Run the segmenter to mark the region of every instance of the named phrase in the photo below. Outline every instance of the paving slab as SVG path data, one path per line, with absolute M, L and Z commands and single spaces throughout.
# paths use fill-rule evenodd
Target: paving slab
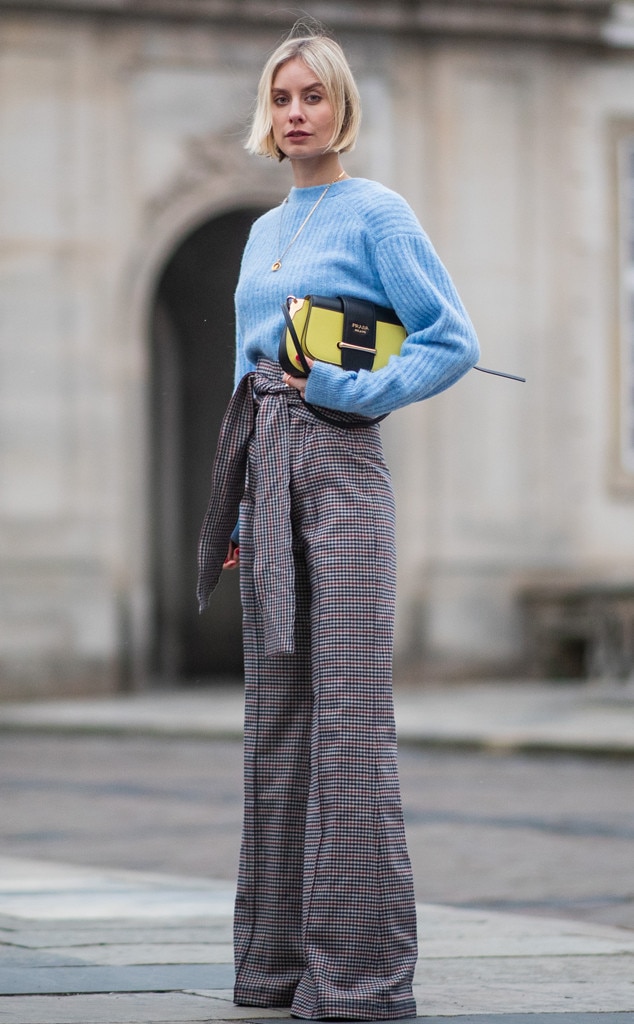
M 511 957 L 520 958 L 552 956 L 556 958 L 578 955 L 628 955 L 634 957 L 634 933 L 629 930 L 578 921 L 535 917 L 491 911 L 485 911 L 419 904 L 417 914 L 421 964 L 437 959 L 492 957 L 497 958 Z M 631 965 L 634 977 L 634 958 Z
M 110 697 L 0 704 L 0 729 L 13 730 L 112 733 L 122 733 L 227 738 L 241 737 L 243 727 L 243 688 L 240 684 L 220 685 L 192 690 L 152 691 Z
M 85 961 L 62 950 L 57 955 L 53 951 L 29 950 L 14 946 L 3 939 L 0 943 L 0 992 L 3 991 L 2 984 L 2 976 L 10 969 L 9 975 L 13 976 L 16 968 L 28 970 L 45 967 L 55 968 L 84 965 Z
M 424 742 L 428 745 L 450 745 L 499 750 L 549 751 L 554 750 L 586 754 L 634 755 L 634 690 L 631 684 L 568 684 L 524 682 L 488 685 L 483 684 L 401 691 L 396 692 L 397 728 L 401 742 Z
M 468 1013 L 511 1013 L 521 1011 L 533 1013 L 608 1012 L 631 1011 L 634 1006 L 634 981 L 632 977 L 632 959 L 627 957 L 608 958 L 583 956 L 559 958 L 467 958 L 432 961 L 418 969 L 414 992 L 418 1005 L 426 1014 L 447 1016 Z
M 106 940 L 109 951 L 119 946 L 134 949 L 148 945 L 177 945 L 179 949 L 202 947 L 215 948 L 216 944 L 229 947 L 232 941 L 232 922 L 216 927 L 212 923 L 183 927 L 179 925 L 167 926 L 163 922 L 155 927 L 151 925 L 123 927 L 119 922 L 94 922 L 92 927 L 87 927 L 84 921 L 81 927 L 67 928 L 54 921 L 54 934 L 51 936 L 51 922 L 47 922 L 47 927 L 33 925 L 33 930 L 15 929 L 16 919 L 12 917 L 13 928 L 0 928 L 0 943 L 10 943 L 31 949 L 44 949 L 51 953 L 58 944 L 68 950 L 74 950 L 79 957 L 85 955 L 85 948 Z
M 33 965 L 29 968 L 23 967 L 0 967 L 0 994 L 12 995 L 45 994 L 129 992 L 164 992 L 207 987 L 231 989 L 234 982 L 233 964 L 157 964 L 138 966 L 120 965 L 116 967 L 84 963 L 80 966 L 68 966 L 62 960 L 57 967 Z
M 192 879 L 124 871 L 96 871 L 91 868 L 16 858 L 1 858 L 2 870 L 0 885 L 0 915 L 30 918 L 40 921 L 53 920 L 78 921 L 94 919 L 108 920 L 126 918 L 192 920 L 202 917 L 230 922 L 233 911 L 234 889 L 225 882 L 202 879 Z
M 160 943 L 146 939 L 146 942 L 124 942 L 119 944 L 97 945 L 73 946 L 73 952 L 76 964 L 97 962 L 109 966 L 140 966 L 152 964 L 233 964 L 233 943 L 218 944 L 210 943 L 186 943 L 182 942 Z M 62 948 L 52 947 L 45 952 L 53 957 L 63 955 Z
M 194 1024 L 223 1019 L 221 1015 L 213 1012 L 219 1008 L 217 1002 L 203 997 L 181 992 L 127 994 L 114 992 L 108 994 L 53 996 L 0 997 L 0 1024 Z M 231 1019 L 244 1019 L 248 1013 L 236 1013 Z

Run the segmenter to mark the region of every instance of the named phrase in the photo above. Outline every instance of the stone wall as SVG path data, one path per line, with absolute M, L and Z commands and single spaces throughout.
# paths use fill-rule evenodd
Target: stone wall
M 526 375 L 527 386 L 473 373 L 446 395 L 393 415 L 383 429 L 398 494 L 400 567 L 398 665 L 412 674 L 516 670 L 523 659 L 516 596 L 521 587 L 552 572 L 598 577 L 634 571 L 631 481 L 613 475 L 615 372 L 614 180 L 611 175 L 610 124 L 634 119 L 634 62 L 628 48 L 577 47 L 571 25 L 583 26 L 583 41 L 604 39 L 608 4 L 366 4 L 367 32 L 342 17 L 357 4 L 327 8 L 356 69 L 364 101 L 363 137 L 346 164 L 350 173 L 376 178 L 403 193 L 416 209 L 458 285 L 482 339 L 482 363 Z M 287 169 L 246 157 L 241 142 L 262 59 L 279 37 L 279 23 L 261 23 L 254 3 L 9 3 L 0 5 L 0 688 L 5 695 L 100 691 L 145 684 L 152 666 L 153 629 L 151 463 L 153 440 L 148 408 L 151 369 L 150 322 L 157 283 L 169 256 L 191 230 L 226 211 L 277 203 L 289 185 Z M 514 31 L 482 30 L 468 36 L 466 17 L 516 18 Z M 406 11 L 417 31 L 376 31 L 381 20 Z M 517 36 L 518 18 L 550 18 L 550 39 L 545 29 Z
M 409 36 L 459 35 L 529 39 L 554 40 L 578 44 L 602 42 L 615 7 L 628 8 L 628 4 L 615 5 L 609 0 L 464 0 L 409 0 L 405 2 L 390 0 L 365 0 L 363 4 L 330 0 L 321 0 L 318 4 L 299 9 L 322 20 L 332 28 L 341 31 L 354 30 L 405 33 Z M 0 0 L 0 7 L 43 12 L 87 13 L 123 19 L 225 24 L 258 27 L 264 24 L 288 27 L 289 11 L 284 5 L 269 5 L 264 14 L 259 0 Z

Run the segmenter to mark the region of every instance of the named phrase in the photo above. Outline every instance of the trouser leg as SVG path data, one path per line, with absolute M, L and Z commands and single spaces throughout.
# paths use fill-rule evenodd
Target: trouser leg
M 311 774 L 305 840 L 303 910 L 303 949 L 306 965 L 291 1008 L 297 1016 L 313 1018 L 389 1019 L 416 1016 L 411 984 L 417 953 L 415 903 L 411 868 L 406 847 L 398 780 L 391 680 L 395 589 L 394 512 L 391 486 L 378 441 L 354 442 L 360 457 L 347 460 L 345 476 L 336 465 L 336 452 L 330 460 L 323 457 L 326 440 L 322 435 L 303 445 L 304 451 L 320 451 L 319 464 L 309 458 L 296 476 L 296 491 L 304 491 L 302 506 L 314 511 L 301 519 L 302 540 L 306 554 L 311 590 L 311 671 L 314 701 L 311 741 Z
M 238 1004 L 258 1006 L 289 1006 L 304 966 L 301 930 L 301 914 L 305 820 L 309 781 L 311 699 L 306 572 L 300 553 L 296 559 L 296 590 L 297 610 L 296 653 L 292 656 L 264 657 L 263 632 L 252 583 L 251 510 L 246 503 L 241 514 L 241 585 L 244 616 L 245 680 L 244 791 L 245 810 L 234 923 L 236 979 L 234 997 Z

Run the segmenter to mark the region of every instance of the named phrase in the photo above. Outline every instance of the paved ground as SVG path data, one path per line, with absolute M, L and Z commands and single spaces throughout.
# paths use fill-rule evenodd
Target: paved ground
M 571 917 L 634 927 L 632 761 L 622 759 L 429 748 L 403 745 L 399 757 L 404 809 L 418 898 L 425 902 Z M 242 801 L 242 748 L 239 740 L 152 736 L 19 733 L 0 737 L 0 774 L 3 796 L 0 823 L 0 850 L 9 856 L 234 880 L 241 829 Z
M 4 949 L 0 980 L 0 995 L 0 1020 L 17 1024 L 146 1024 L 158 1022 L 288 1018 L 289 1011 L 255 1011 L 232 1006 L 231 885 L 198 879 L 99 870 L 5 858 L 0 861 L 3 882 L 0 897 L 0 934 Z M 419 906 L 420 955 L 415 988 L 420 1014 L 426 1017 L 494 1014 L 589 1013 L 626 1013 L 634 1009 L 634 934 L 602 926 L 433 906 Z
M 491 685 L 446 686 L 441 688 L 401 689 L 396 691 L 396 713 L 400 741 L 428 745 L 436 744 L 499 750 L 544 750 L 634 756 L 634 684 L 555 684 L 522 682 Z M 242 707 L 239 686 L 214 686 L 212 702 L 208 690 L 154 692 L 118 698 L 0 705 L 0 729 L 69 731 L 154 733 L 186 736 L 240 737 L 242 725 Z
M 0 764 L 5 796 L 0 835 L 5 855 L 0 861 L 0 1021 L 12 1024 L 164 1024 L 187 1021 L 282 1018 L 289 1012 L 241 1011 L 231 1003 L 230 882 L 239 818 L 239 742 L 240 696 L 228 691 L 0 709 L 3 754 Z M 400 733 L 413 745 L 401 748 L 401 769 L 409 832 L 419 886 L 421 955 L 417 976 L 418 1012 L 428 1020 L 450 1016 L 470 1024 L 556 1024 L 565 1015 L 576 1024 L 634 1024 L 634 933 L 593 920 L 569 920 L 495 912 L 493 904 L 547 911 L 589 916 L 613 913 L 612 895 L 629 925 L 632 900 L 631 840 L 634 835 L 629 754 L 634 753 L 634 705 L 626 691 L 544 687 L 523 691 L 484 687 L 399 695 Z M 148 874 L 147 867 L 165 865 L 166 850 L 188 851 L 173 874 Z M 134 848 L 143 871 L 118 871 L 102 865 L 128 862 Z M 209 861 L 229 877 L 214 882 L 205 877 Z M 72 864 L 71 851 L 82 851 L 84 867 Z M 527 757 L 526 748 L 549 753 Z M 214 809 L 205 824 L 204 806 Z M 582 759 L 571 750 L 595 754 Z

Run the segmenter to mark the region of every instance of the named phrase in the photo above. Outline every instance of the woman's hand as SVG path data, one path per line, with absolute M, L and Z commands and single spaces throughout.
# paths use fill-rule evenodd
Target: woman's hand
M 239 546 L 232 541 L 230 542 L 227 556 L 222 566 L 223 570 L 233 569 L 239 566 Z
M 303 397 L 307 382 L 307 377 L 295 377 L 285 372 L 282 377 L 283 383 L 299 391 L 301 396 Z M 308 359 L 305 360 L 310 368 L 314 365 L 314 360 Z

